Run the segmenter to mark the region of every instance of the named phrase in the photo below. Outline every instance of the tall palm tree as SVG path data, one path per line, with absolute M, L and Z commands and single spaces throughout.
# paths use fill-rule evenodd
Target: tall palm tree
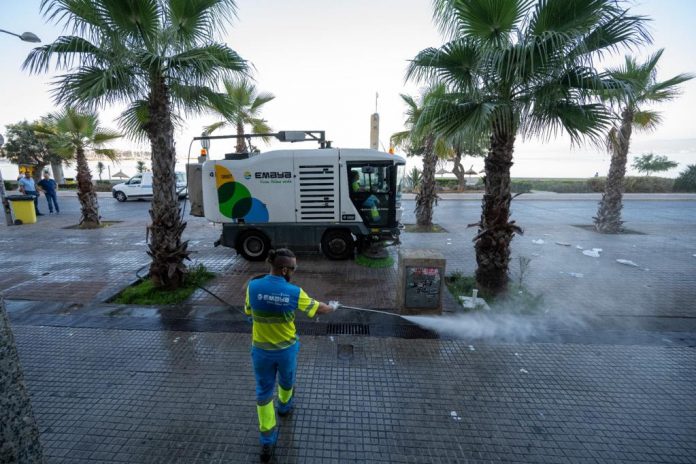
M 425 109 L 425 117 L 435 129 L 446 135 L 463 133 L 474 139 L 482 133 L 490 133 L 488 153 L 485 159 L 485 190 L 478 232 L 474 239 L 477 262 L 476 278 L 479 288 L 490 294 L 498 294 L 507 288 L 511 239 L 522 230 L 510 219 L 511 191 L 510 173 L 517 136 L 534 136 L 549 137 L 561 131 L 567 132 L 575 144 L 588 136 L 598 141 L 610 121 L 604 106 L 594 100 L 596 93 L 612 85 L 594 70 L 593 59 L 626 44 L 633 45 L 649 40 L 642 17 L 630 15 L 618 0 L 515 0 L 501 1 L 479 0 L 435 0 L 435 19 L 450 40 L 440 47 L 424 49 L 411 61 L 407 78 L 434 80 L 447 84 L 448 93 Z
M 100 227 L 100 218 L 96 191 L 92 182 L 92 176 L 85 155 L 86 150 L 91 150 L 112 160 L 116 157 L 114 150 L 101 147 L 105 144 L 123 136 L 120 133 L 100 127 L 97 113 L 90 111 L 81 111 L 71 107 L 67 107 L 63 111 L 51 114 L 34 127 L 37 137 L 44 138 L 49 146 L 59 155 L 65 158 L 75 158 L 77 169 L 77 193 L 81 208 L 81 214 L 80 227 L 88 229 Z
M 437 162 L 439 158 L 446 157 L 449 153 L 445 141 L 423 118 L 423 110 L 430 101 L 445 94 L 445 86 L 437 84 L 427 89 L 421 94 L 418 101 L 411 96 L 401 94 L 401 98 L 407 106 L 405 126 L 406 130 L 392 134 L 391 139 L 392 145 L 404 148 L 409 156 L 421 156 L 423 160 L 423 166 L 419 188 L 416 194 L 416 219 L 419 226 L 432 226 L 433 207 L 437 202 L 436 184 L 435 177 Z
M 661 49 L 640 65 L 632 56 L 626 56 L 624 65 L 609 72 L 612 78 L 621 83 L 623 88 L 618 91 L 606 91 L 605 98 L 619 111 L 615 116 L 615 123 L 609 132 L 607 139 L 607 148 L 611 155 L 610 167 L 603 195 L 594 222 L 596 231 L 603 233 L 618 233 L 622 231 L 621 211 L 624 188 L 624 179 L 632 129 L 652 131 L 661 121 L 660 113 L 646 108 L 649 104 L 662 102 L 674 99 L 680 93 L 677 88 L 680 84 L 693 78 L 692 74 L 680 74 L 662 82 L 657 82 L 656 67 L 664 50 Z
M 273 130 L 260 115 L 263 105 L 274 99 L 275 95 L 265 92 L 259 92 L 254 84 L 247 78 L 240 79 L 227 79 L 223 80 L 224 92 L 220 96 L 221 98 L 211 101 L 211 109 L 223 120 L 206 127 L 204 131 L 209 134 L 218 129 L 228 124 L 234 126 L 238 135 L 236 149 L 236 153 L 243 153 L 252 147 L 247 147 L 244 139 L 246 126 L 251 126 L 251 133 L 269 133 Z M 263 141 L 268 141 L 271 137 L 262 137 Z
M 102 161 L 99 161 L 96 166 L 97 172 L 98 172 L 99 180 L 100 182 L 102 179 L 102 175 L 106 168 L 106 167 Z
M 34 73 L 48 71 L 54 59 L 56 69 L 67 71 L 56 80 L 55 97 L 58 102 L 72 102 L 87 106 L 109 105 L 122 101 L 129 105 L 120 120 L 123 130 L 133 138 L 146 138 L 150 141 L 153 177 L 153 198 L 150 213 L 152 222 L 148 227 L 148 253 L 151 257 L 150 276 L 155 286 L 173 289 L 181 286 L 186 268 L 183 261 L 188 258 L 187 242 L 181 241 L 185 225 L 180 214 L 176 189 L 174 128 L 181 115 L 201 111 L 217 96 L 211 89 L 222 78 L 246 72 L 248 67 L 245 61 L 229 47 L 216 42 L 217 34 L 235 17 L 235 0 L 41 0 L 42 13 L 50 20 L 65 26 L 73 35 L 61 36 L 52 43 L 33 49 L 23 67 Z

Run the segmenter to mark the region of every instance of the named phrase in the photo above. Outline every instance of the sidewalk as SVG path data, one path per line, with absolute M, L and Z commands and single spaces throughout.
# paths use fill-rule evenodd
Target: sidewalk
M 529 463 L 624 463 L 693 462 L 696 458 L 696 359 L 692 348 L 539 344 L 473 344 L 465 340 L 411 340 L 349 336 L 303 337 L 298 371 L 296 412 L 282 421 L 275 463 L 448 463 L 520 462 Z M 112 463 L 257 463 L 258 441 L 248 334 L 235 334 L 13 326 L 49 464 Z

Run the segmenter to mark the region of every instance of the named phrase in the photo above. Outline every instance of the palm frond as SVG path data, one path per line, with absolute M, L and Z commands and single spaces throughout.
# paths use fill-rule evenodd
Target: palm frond
M 564 132 L 569 135 L 573 144 L 579 144 L 586 138 L 594 144 L 602 144 L 605 139 L 604 135 L 611 124 L 612 120 L 611 116 L 603 105 L 595 103 L 582 104 L 572 101 L 559 101 L 543 106 L 537 106 L 522 121 L 522 134 L 537 136 L 544 138 L 554 137 Z
M 119 116 L 118 121 L 119 126 L 125 136 L 134 141 L 141 143 L 148 141 L 147 126 L 150 121 L 148 102 L 145 100 L 136 100 Z
M 83 66 L 69 73 L 59 76 L 54 82 L 54 86 L 51 92 L 58 103 L 81 105 L 92 108 L 102 105 L 109 105 L 121 101 L 127 101 L 134 97 L 138 97 L 140 93 L 146 86 L 141 77 L 133 72 L 132 68 L 114 65 L 101 67 L 93 66 Z
M 138 37 L 148 50 L 154 50 L 160 28 L 160 18 L 162 14 L 161 7 L 162 3 L 157 0 L 140 0 L 134 1 L 112 0 L 98 0 L 98 4 L 104 9 L 104 16 L 109 20 L 109 26 L 125 36 L 124 39 L 128 36 Z
M 448 85 L 455 85 L 461 88 L 475 88 L 478 83 L 477 77 L 481 63 L 481 48 L 473 41 L 469 39 L 450 41 L 438 49 L 434 48 L 429 48 L 422 51 L 410 62 L 405 79 L 428 80 L 435 79 Z
M 96 154 L 104 157 L 111 161 L 116 161 L 118 158 L 118 153 L 116 150 L 112 149 L 93 149 Z
M 203 131 L 204 134 L 211 134 L 215 131 L 227 125 L 227 121 L 220 121 L 207 126 L 204 126 Z
M 58 69 L 71 69 L 78 60 L 82 63 L 103 61 L 107 58 L 103 50 L 89 41 L 83 38 L 75 36 L 60 36 L 53 43 L 34 48 L 29 54 L 22 65 L 22 70 L 27 70 L 33 74 L 47 72 L 51 66 L 51 60 L 55 60 L 55 67 Z
M 173 27 L 175 38 L 189 44 L 199 41 L 213 38 L 216 31 L 225 32 L 226 28 L 236 17 L 236 2 L 232 0 L 169 0 L 166 13 L 168 21 Z
M 662 117 L 660 113 L 656 111 L 646 110 L 639 110 L 635 112 L 634 111 L 633 122 L 635 128 L 648 132 L 655 130 L 662 121 Z

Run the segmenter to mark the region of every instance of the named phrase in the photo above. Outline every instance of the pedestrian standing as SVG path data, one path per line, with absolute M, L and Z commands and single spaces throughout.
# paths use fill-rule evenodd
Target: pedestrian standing
M 249 282 L 246 293 L 245 313 L 253 319 L 251 355 L 256 382 L 256 395 L 261 447 L 260 459 L 262 463 L 270 461 L 278 436 L 278 430 L 273 395 L 278 376 L 278 415 L 285 416 L 292 411 L 295 395 L 295 376 L 300 345 L 294 324 L 295 310 L 299 309 L 311 317 L 320 314 L 329 313 L 338 308 L 338 302 L 322 303 L 308 296 L 301 288 L 289 283 L 297 266 L 296 257 L 290 249 L 270 250 L 267 262 L 272 266 L 270 274 L 257 277 Z
M 39 196 L 34 179 L 31 176 L 29 171 L 27 170 L 24 177 L 23 177 L 18 180 L 20 192 L 26 195 L 32 196 L 34 200 L 35 210 L 37 216 L 42 216 L 38 208 L 38 196 Z
M 57 184 L 55 180 L 51 179 L 48 172 L 44 172 L 42 180 L 38 182 L 38 187 L 44 192 L 47 202 L 49 210 L 49 214 L 53 213 L 55 208 L 56 215 L 60 213 L 60 209 L 57 200 Z

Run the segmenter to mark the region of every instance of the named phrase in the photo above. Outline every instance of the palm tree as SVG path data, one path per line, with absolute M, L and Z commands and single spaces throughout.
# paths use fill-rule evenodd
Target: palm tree
M 228 124 L 236 128 L 237 137 L 236 153 L 243 153 L 247 151 L 246 143 L 244 139 L 245 133 L 245 126 L 251 126 L 251 133 L 270 133 L 272 130 L 265 120 L 259 117 L 263 106 L 276 97 L 268 92 L 259 93 L 255 85 L 246 78 L 233 80 L 228 78 L 223 81 L 225 92 L 221 94 L 219 99 L 211 101 L 211 110 L 224 120 L 206 127 L 203 132 L 208 134 Z M 270 141 L 270 137 L 261 137 L 266 142 Z
M 245 61 L 229 47 L 216 42 L 217 32 L 222 31 L 235 15 L 236 6 L 234 0 L 42 0 L 42 12 L 47 18 L 66 27 L 73 35 L 59 37 L 52 43 L 33 49 L 23 67 L 34 73 L 48 71 L 53 60 L 57 69 L 67 71 L 56 80 L 55 100 L 88 106 L 109 105 L 122 101 L 129 105 L 119 120 L 125 133 L 136 139 L 146 138 L 150 141 L 153 177 L 153 197 L 150 214 L 152 222 L 148 227 L 148 253 L 151 257 L 150 276 L 155 286 L 172 289 L 181 286 L 186 268 L 183 262 L 188 256 L 187 243 L 181 240 L 185 226 L 180 213 L 176 191 L 174 129 L 181 113 L 187 114 L 201 111 L 218 96 L 211 89 L 222 78 L 246 72 L 248 67 Z
M 0 390 L 3 396 L 2 400 L 3 408 L 0 418 L 0 429 L 2 433 L 3 441 L 0 447 L 0 462 L 15 463 L 43 463 L 44 459 L 42 446 L 39 437 L 39 431 L 32 408 L 30 396 L 25 384 L 23 372 L 17 350 L 15 341 L 7 314 L 3 295 L 0 294 L 0 360 L 2 360 L 2 370 L 0 374 Z
M 144 173 L 147 169 L 145 162 L 141 160 L 140 160 L 136 162 L 136 171 L 139 173 Z
M 102 179 L 102 175 L 106 167 L 103 162 L 99 161 L 96 166 L 97 172 L 98 172 L 99 180 L 100 182 Z
M 661 82 L 657 82 L 656 67 L 664 50 L 662 48 L 641 65 L 632 57 L 626 55 L 624 65 L 610 71 L 610 75 L 623 86 L 622 91 L 607 91 L 605 97 L 619 112 L 615 117 L 615 123 L 609 132 L 607 139 L 607 147 L 612 156 L 604 192 L 594 222 L 596 231 L 603 233 L 618 233 L 622 231 L 621 215 L 625 173 L 631 135 L 634 128 L 640 130 L 652 130 L 662 121 L 659 112 L 646 109 L 647 105 L 671 100 L 679 95 L 678 85 L 693 78 L 691 74 L 681 74 Z
M 630 15 L 617 0 L 517 0 L 501 1 L 479 0 L 435 0 L 435 19 L 450 41 L 440 47 L 422 50 L 410 64 L 407 77 L 445 83 L 449 92 L 424 109 L 424 119 L 444 135 L 464 134 L 474 140 L 483 133 L 490 134 L 488 151 L 485 161 L 485 191 L 475 244 L 477 261 L 476 280 L 482 292 L 495 295 L 507 288 L 511 239 L 522 230 L 510 219 L 511 191 L 510 175 L 515 142 L 518 136 L 534 136 L 549 137 L 561 131 L 567 132 L 575 144 L 588 137 L 598 141 L 610 120 L 605 108 L 594 99 L 596 93 L 612 85 L 594 70 L 593 59 L 624 45 L 633 45 L 649 40 L 642 17 Z
M 100 127 L 97 114 L 92 111 L 80 111 L 72 107 L 68 107 L 62 111 L 51 114 L 40 123 L 34 127 L 37 136 L 46 140 L 48 145 L 57 153 L 65 158 L 74 156 L 76 161 L 77 169 L 78 198 L 81 205 L 81 214 L 80 227 L 87 229 L 100 228 L 100 218 L 96 191 L 92 182 L 92 176 L 85 155 L 86 150 L 91 150 L 112 160 L 116 157 L 114 150 L 102 148 L 104 144 L 121 137 L 122 134 Z
M 430 101 L 443 95 L 446 88 L 442 85 L 434 85 L 421 94 L 419 101 L 408 95 L 401 94 L 401 98 L 407 105 L 405 125 L 408 129 L 392 134 L 391 139 L 392 145 L 405 148 L 408 156 L 423 156 L 423 167 L 420 178 L 419 188 L 416 194 L 416 218 L 418 226 L 432 226 L 433 208 L 437 201 L 435 174 L 438 159 L 448 155 L 448 148 L 443 138 L 438 136 L 434 129 L 423 119 L 423 109 Z

